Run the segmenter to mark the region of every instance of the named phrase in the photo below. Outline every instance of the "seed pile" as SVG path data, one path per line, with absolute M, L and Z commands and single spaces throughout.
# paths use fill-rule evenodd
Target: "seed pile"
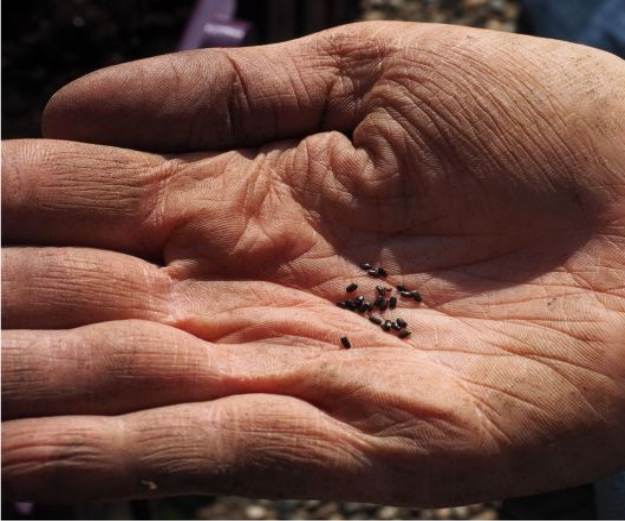
M 398 297 L 405 300 L 409 299 L 419 303 L 423 301 L 419 292 L 409 289 L 405 286 L 400 284 L 395 287 L 395 295 L 392 295 L 394 288 L 383 285 L 375 285 L 375 294 L 369 299 L 363 295 L 358 295 L 354 298 L 336 302 L 337 306 L 366 316 L 370 322 L 378 326 L 386 332 L 397 332 L 398 338 L 405 339 L 411 335 L 411 331 L 407 328 L 408 324 L 404 319 L 400 318 L 393 320 L 382 318 L 378 313 L 383 313 L 387 310 L 395 310 L 399 302 Z M 382 267 L 376 267 L 366 262 L 359 265 L 372 278 L 386 278 L 388 274 Z M 346 336 L 340 338 L 342 347 L 349 349 L 352 345 Z M 345 289 L 346 293 L 354 293 L 359 286 L 352 282 Z

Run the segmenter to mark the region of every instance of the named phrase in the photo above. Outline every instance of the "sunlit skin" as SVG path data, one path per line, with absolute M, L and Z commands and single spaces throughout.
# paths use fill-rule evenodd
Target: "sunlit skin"
M 384 22 L 346 26 L 283 44 L 231 50 L 203 50 L 154 58 L 101 70 L 69 85 L 54 96 L 44 112 L 44 138 L 3 143 L 2 392 L 3 491 L 14 498 L 70 501 L 79 498 L 148 497 L 194 493 L 347 499 L 390 504 L 449 505 L 532 493 L 587 482 L 625 466 L 625 62 L 607 53 L 561 42 L 457 27 Z M 337 305 L 351 281 L 360 287 L 349 298 L 363 295 L 372 300 L 379 282 L 358 267 L 363 261 L 382 266 L 390 273 L 383 283 L 419 289 L 423 303 L 403 299 L 383 317 L 405 319 L 413 335 L 404 339 Z M 353 348 L 343 349 L 340 337 L 347 336 Z

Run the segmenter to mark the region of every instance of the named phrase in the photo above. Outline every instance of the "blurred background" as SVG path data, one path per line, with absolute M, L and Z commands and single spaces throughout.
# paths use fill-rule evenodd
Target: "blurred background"
M 182 49 L 214 46 L 259 44 L 286 40 L 352 21 L 390 19 L 459 24 L 502 31 L 521 32 L 586 43 L 625 56 L 625 0 L 239 0 L 3 0 L 2 5 L 2 138 L 39 137 L 42 110 L 52 93 L 69 81 L 101 67 Z M 234 497 L 184 497 L 164 500 L 58 505 L 2 502 L 2 518 L 7 519 L 424 519 L 591 519 L 596 517 L 592 484 L 562 491 L 525 498 L 443 509 L 414 509 L 346 502 L 279 500 L 251 500 Z

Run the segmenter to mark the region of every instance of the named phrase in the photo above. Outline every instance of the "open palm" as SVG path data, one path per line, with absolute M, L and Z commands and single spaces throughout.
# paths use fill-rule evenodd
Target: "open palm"
M 284 44 L 235 50 L 206 50 L 161 57 L 107 69 L 79 80 L 55 95 L 45 113 L 44 134 L 52 139 L 5 142 L 3 149 L 3 285 L 3 475 L 14 497 L 55 499 L 208 493 L 277 497 L 330 497 L 402 504 L 448 504 L 521 494 L 579 483 L 625 466 L 625 93 L 625 65 L 617 58 L 579 46 L 476 30 L 397 23 L 350 25 Z M 335 303 L 362 295 L 372 301 L 377 285 L 418 289 L 424 302 L 400 297 L 396 310 L 375 311 L 374 316 L 405 319 L 412 334 L 404 339 Z M 387 278 L 373 278 L 359 267 L 364 261 L 386 268 Z M 353 348 L 343 349 L 340 337 L 348 336 Z M 354 281 L 359 289 L 347 295 L 345 287 Z

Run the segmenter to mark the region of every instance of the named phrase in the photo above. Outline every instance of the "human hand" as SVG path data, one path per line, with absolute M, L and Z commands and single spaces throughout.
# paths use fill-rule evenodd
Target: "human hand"
M 583 482 L 625 466 L 625 127 L 625 64 L 606 53 L 564 43 L 464 28 L 400 23 L 350 25 L 277 46 L 179 53 L 106 69 L 72 83 L 53 98 L 44 116 L 44 140 L 10 141 L 3 145 L 3 308 L 3 476 L 5 489 L 16 498 L 53 499 L 219 493 L 269 497 L 326 497 L 398 504 L 454 504 L 529 493 Z M 405 340 L 336 305 L 352 280 L 367 297 L 378 283 L 357 267 L 364 260 L 388 269 L 387 285 L 403 283 L 422 292 L 423 304 L 403 302 L 387 317 L 404 317 L 413 333 Z M 343 334 L 351 338 L 352 350 L 339 347 Z

